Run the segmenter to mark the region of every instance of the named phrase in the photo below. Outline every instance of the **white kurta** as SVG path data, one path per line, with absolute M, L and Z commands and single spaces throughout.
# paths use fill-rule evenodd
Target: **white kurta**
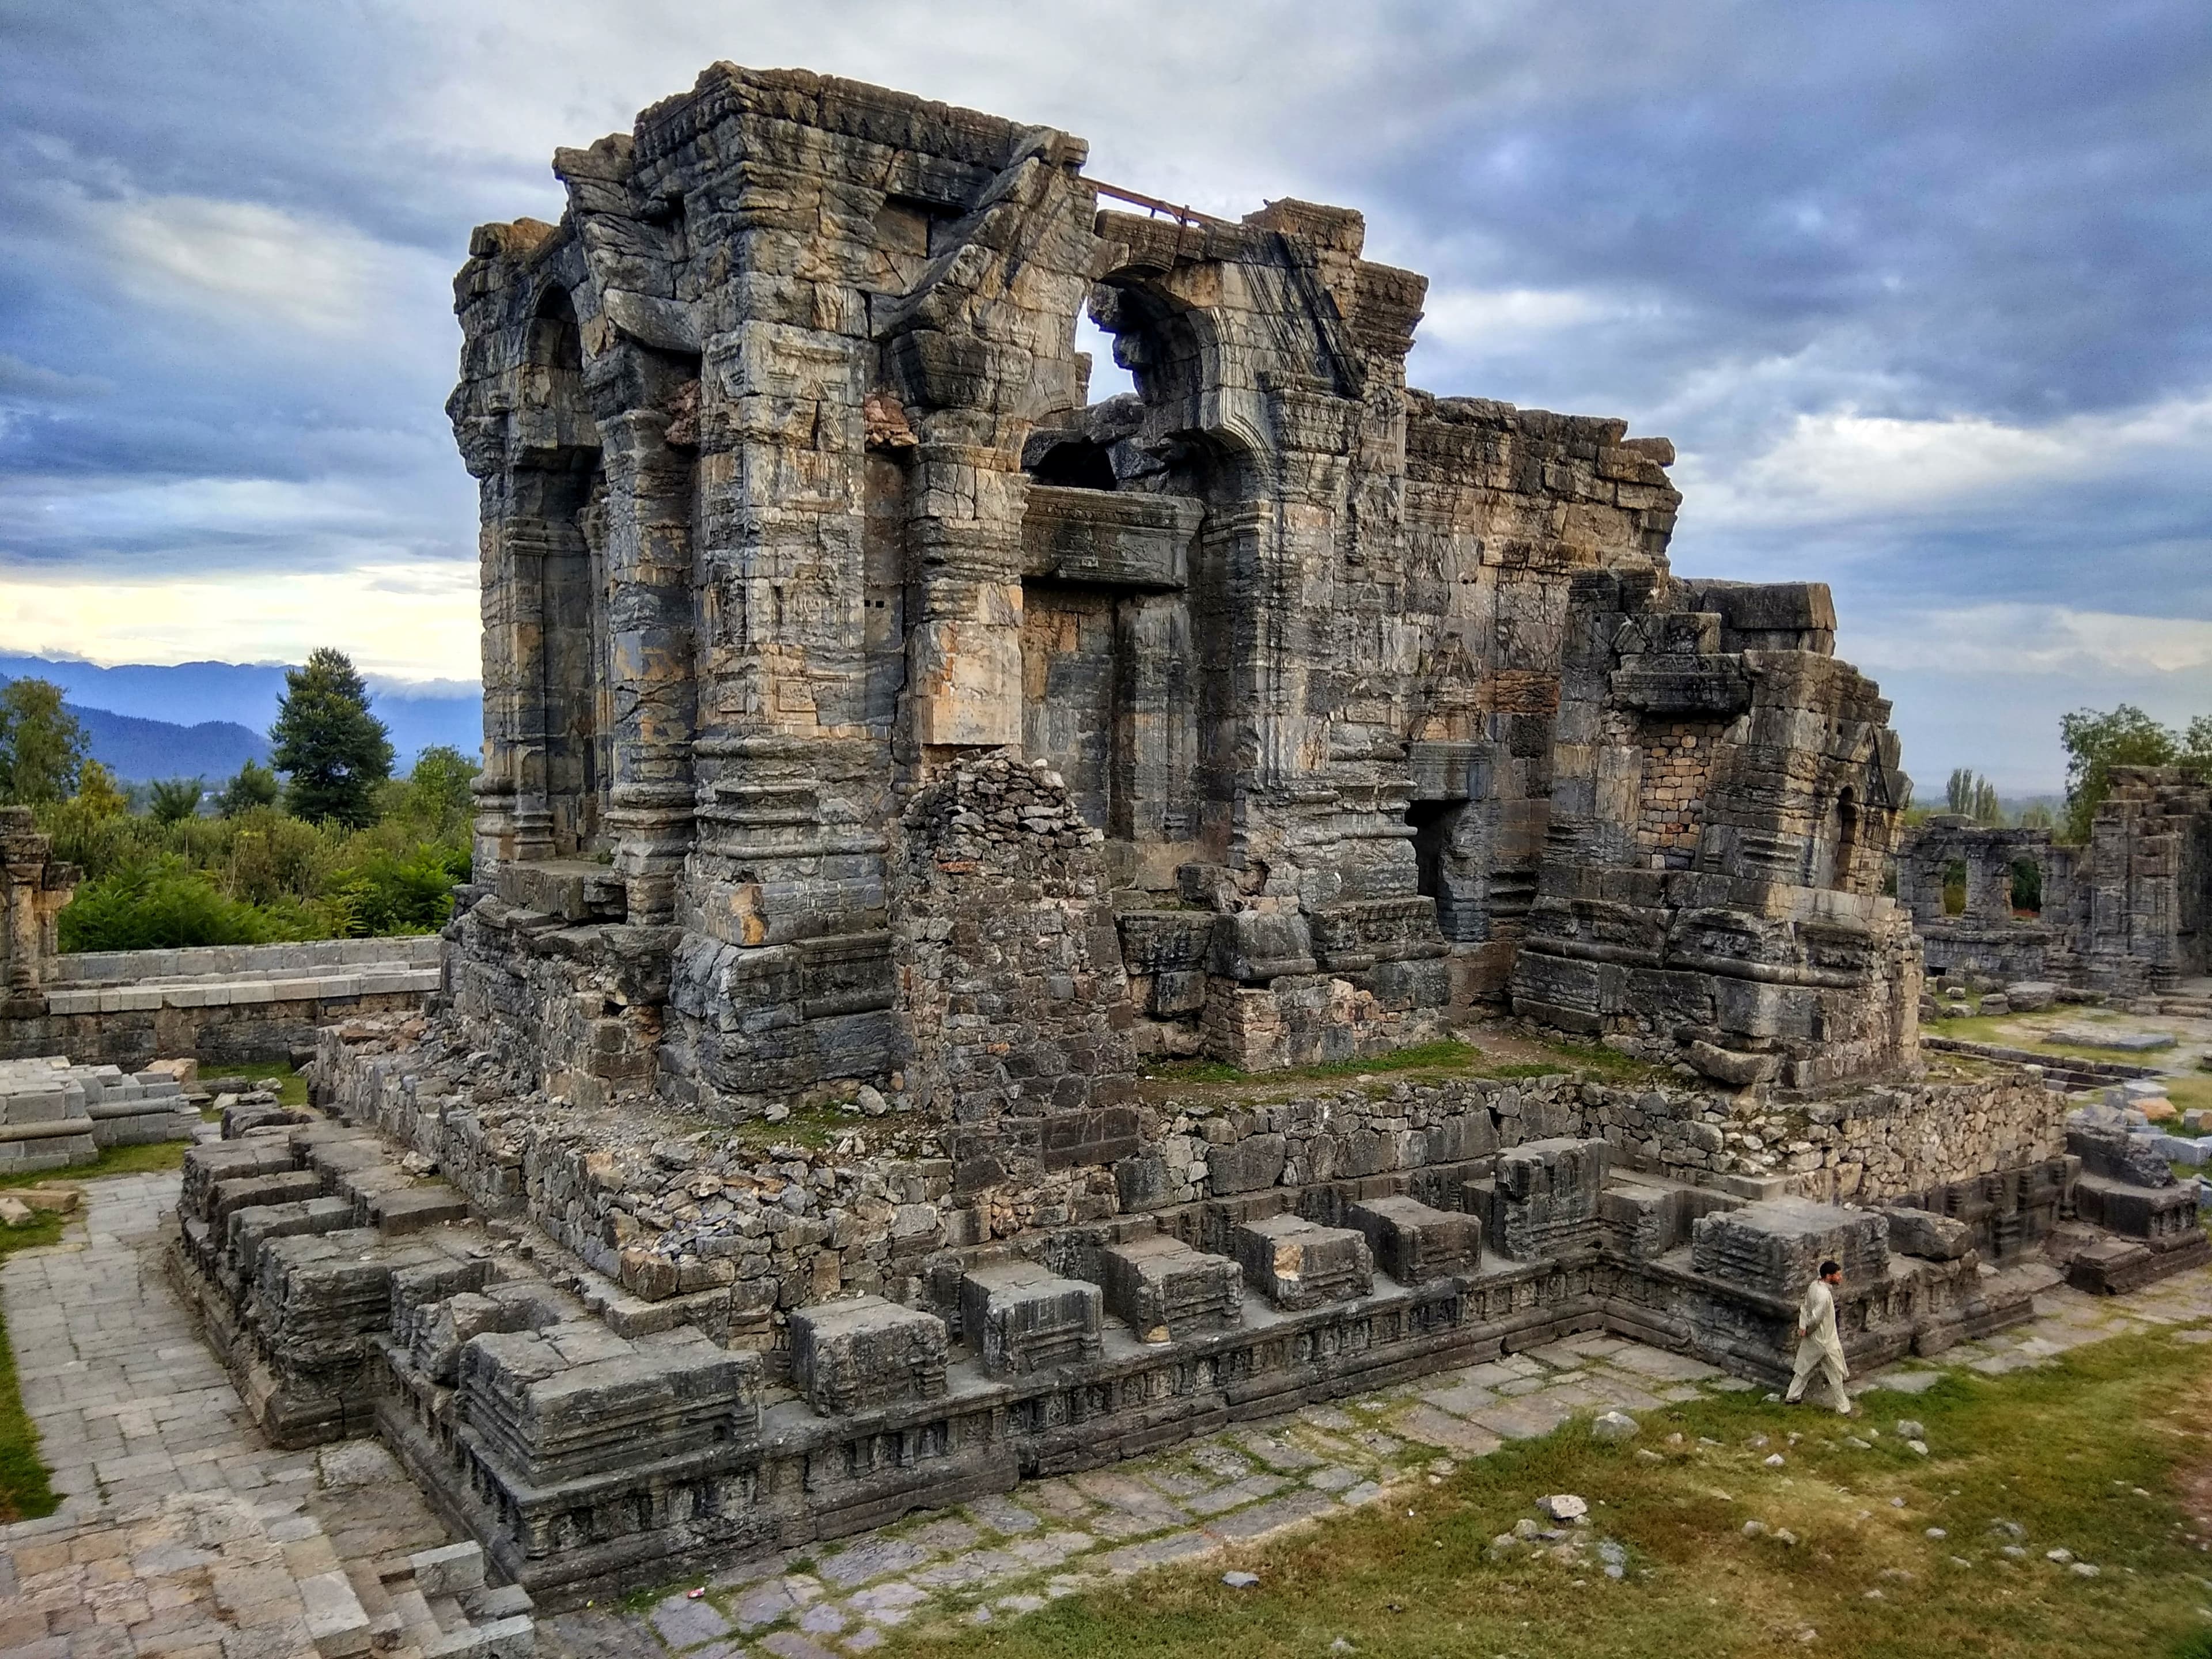
M 1816 1278 L 1807 1290 L 1797 1316 L 1800 1336 L 1788 1399 L 1794 1401 L 1802 1397 L 1816 1371 L 1836 1410 L 1848 1413 L 1851 1407 L 1843 1382 L 1849 1373 L 1838 1328 L 1833 1294 L 1826 1282 Z

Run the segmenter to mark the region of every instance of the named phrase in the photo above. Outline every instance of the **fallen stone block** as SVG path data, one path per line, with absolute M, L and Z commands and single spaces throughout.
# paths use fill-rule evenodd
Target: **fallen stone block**
M 1881 1212 L 1889 1223 L 1888 1243 L 1893 1253 L 1929 1260 L 1948 1261 L 1960 1259 L 1972 1248 L 1972 1230 L 1966 1223 L 1923 1210 L 1904 1207 L 1887 1207 Z

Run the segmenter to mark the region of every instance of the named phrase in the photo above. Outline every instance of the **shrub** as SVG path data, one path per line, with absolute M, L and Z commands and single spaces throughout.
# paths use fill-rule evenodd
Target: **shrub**
M 273 913 L 228 898 L 203 873 L 173 854 L 119 868 L 81 889 L 59 917 L 60 945 L 64 951 L 118 951 L 269 942 L 277 939 L 319 937 L 315 919 L 303 912 Z

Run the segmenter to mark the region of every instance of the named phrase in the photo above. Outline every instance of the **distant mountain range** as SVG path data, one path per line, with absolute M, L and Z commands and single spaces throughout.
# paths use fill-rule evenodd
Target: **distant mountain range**
M 203 661 L 172 665 L 129 665 L 108 667 L 78 661 L 0 654 L 0 682 L 20 678 L 42 678 L 62 687 L 67 705 L 86 727 L 94 756 L 126 782 L 199 775 L 212 786 L 234 774 L 248 759 L 267 761 L 270 748 L 264 733 L 275 719 L 284 685 L 285 666 Z M 481 692 L 471 682 L 442 681 L 408 684 L 371 681 L 372 709 L 389 729 L 398 770 L 404 771 L 422 748 L 446 744 L 473 757 L 481 748 Z

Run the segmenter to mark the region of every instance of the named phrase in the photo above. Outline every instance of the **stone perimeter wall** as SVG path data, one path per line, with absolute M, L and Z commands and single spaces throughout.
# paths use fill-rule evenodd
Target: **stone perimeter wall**
M 1107 1220 L 1115 1215 L 1328 1180 L 1406 1177 L 1427 1166 L 1462 1164 L 1526 1141 L 1564 1135 L 1604 1137 L 1626 1166 L 1764 1197 L 1774 1190 L 1861 1202 L 1910 1199 L 1936 1186 L 2059 1154 L 2063 1139 L 2054 1097 L 2036 1083 L 2013 1079 L 1863 1089 L 1820 1102 L 1786 1105 L 1671 1088 L 1621 1087 L 1559 1075 L 1518 1081 L 1478 1079 L 1303 1097 L 1249 1108 L 1188 1101 L 1138 1104 L 1136 1155 L 981 1189 L 964 1188 L 945 1131 L 878 1120 L 857 1126 L 835 1152 L 736 1144 L 680 1117 L 526 1104 L 489 1055 L 394 1048 L 360 1024 L 322 1033 L 316 1074 L 322 1103 L 431 1159 L 480 1215 L 532 1223 L 642 1303 L 666 1303 L 665 1325 L 692 1322 L 740 1346 L 779 1346 L 784 1311 L 841 1296 L 876 1293 L 909 1304 L 925 1299 L 930 1266 L 948 1250 Z
M 13 1000 L 0 1013 L 0 1060 L 64 1054 L 81 1064 L 141 1068 L 156 1058 L 193 1056 L 210 1065 L 287 1061 L 314 1047 L 318 1028 L 344 1018 L 416 1012 L 440 983 L 440 937 L 431 935 L 58 956 L 45 958 L 37 995 Z

